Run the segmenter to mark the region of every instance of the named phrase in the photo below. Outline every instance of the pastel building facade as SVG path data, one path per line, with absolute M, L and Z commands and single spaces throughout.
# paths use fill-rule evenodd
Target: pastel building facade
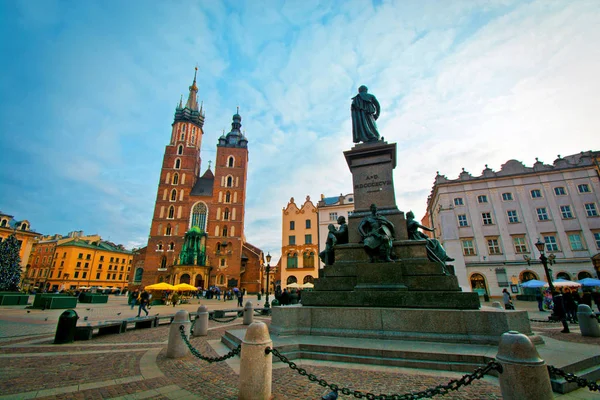
M 518 161 L 509 159 L 497 172 L 487 167 L 477 177 L 463 170 L 457 179 L 449 179 L 438 173 L 428 203 L 425 224 L 436 228 L 435 235 L 454 259 L 455 272 L 464 291 L 478 291 L 482 295 L 499 296 L 505 287 L 516 293 L 521 292 L 518 284 L 531 279 L 546 280 L 544 270 L 538 259 L 540 255 L 534 245 L 539 240 L 545 243 L 546 255 L 553 254 L 554 264 L 550 267 L 553 279 L 562 278 L 573 280 L 600 276 L 593 263 L 600 251 L 600 185 L 598 171 L 598 152 L 589 151 L 565 157 L 558 157 L 551 166 L 538 161 L 530 168 Z
M 14 234 L 19 244 L 19 254 L 21 262 L 21 268 L 24 277 L 27 269 L 27 265 L 34 243 L 43 235 L 32 230 L 29 220 L 17 220 L 11 215 L 0 212 L 0 241 L 3 241 L 11 235 Z
M 318 237 L 319 232 L 318 223 L 318 212 L 317 208 L 307 195 L 305 202 L 298 207 L 293 197 L 282 211 L 282 246 L 279 272 L 275 272 L 278 280 L 280 280 L 282 289 L 293 283 L 301 285 L 305 283 L 313 283 L 318 274 L 319 265 L 318 254 L 319 250 Z

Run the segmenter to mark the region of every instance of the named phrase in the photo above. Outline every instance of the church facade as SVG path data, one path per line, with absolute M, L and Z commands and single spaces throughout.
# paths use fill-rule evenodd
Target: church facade
M 201 175 L 201 152 L 205 114 L 197 99 L 198 89 L 195 75 L 185 106 L 181 100 L 176 108 L 169 141 L 165 149 L 147 247 L 138 253 L 145 255 L 142 260 L 133 260 L 136 268 L 131 287 L 141 287 L 160 282 L 166 282 L 172 284 L 187 283 L 197 287 L 219 286 L 223 289 L 233 287 L 245 288 L 249 292 L 260 291 L 260 271 L 263 255 L 261 250 L 245 242 L 244 229 L 247 173 L 248 169 L 248 141 L 241 130 L 241 117 L 237 112 L 233 117 L 231 131 L 218 139 L 214 172 L 210 165 Z

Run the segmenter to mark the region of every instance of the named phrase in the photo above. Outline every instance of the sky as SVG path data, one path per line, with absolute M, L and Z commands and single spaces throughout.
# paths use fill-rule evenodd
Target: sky
M 350 102 L 360 85 L 366 84 L 382 105 L 378 130 L 388 143 L 397 143 L 398 164 L 393 175 L 398 208 L 423 217 L 436 172 L 455 180 L 462 169 L 479 176 L 486 165 L 495 170 L 512 158 L 531 166 L 537 157 L 549 165 L 557 157 L 600 148 L 598 96 L 600 92 L 600 1 L 457 0 L 439 1 L 335 1 L 299 0 L 205 1 L 28 0 L 0 2 L 0 211 L 29 221 L 33 229 L 46 235 L 81 230 L 133 248 L 147 243 L 164 149 L 168 142 L 176 104 L 183 93 L 185 100 L 197 64 L 199 94 L 206 113 L 202 153 L 202 173 L 215 158 L 217 137 L 231 129 L 231 118 L 239 105 L 243 128 L 250 143 L 245 230 L 247 241 L 278 258 L 281 246 L 281 212 L 292 196 L 301 204 L 308 194 L 313 200 L 352 192 L 352 178 L 342 153 L 352 147 Z

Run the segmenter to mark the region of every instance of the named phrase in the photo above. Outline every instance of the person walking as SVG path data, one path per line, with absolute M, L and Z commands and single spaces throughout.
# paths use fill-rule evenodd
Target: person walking
M 502 292 L 503 294 L 503 299 L 504 305 L 506 310 L 513 310 L 515 309 L 513 303 L 512 304 L 512 299 L 510 294 L 506 288 L 504 288 Z
M 239 290 L 237 294 L 237 306 L 239 307 L 243 307 L 243 302 L 244 292 L 243 290 Z
M 137 301 L 139 294 L 138 290 L 137 289 L 132 292 L 129 293 L 129 298 L 128 298 L 131 309 L 132 310 L 133 310 Z
M 557 319 L 562 323 L 563 327 L 562 333 L 570 333 L 570 332 L 566 318 L 566 311 L 565 307 L 564 300 L 562 293 L 554 291 L 553 293 L 554 305 L 554 314 Z
M 538 310 L 541 311 L 545 311 L 543 307 L 543 303 L 544 297 L 540 289 L 536 293 L 536 300 L 538 304 Z
M 146 308 L 149 302 L 149 296 L 148 292 L 144 290 L 140 295 L 140 303 L 137 316 L 139 318 L 141 314 L 141 310 L 145 312 L 146 316 L 150 315 L 149 314 L 148 310 Z

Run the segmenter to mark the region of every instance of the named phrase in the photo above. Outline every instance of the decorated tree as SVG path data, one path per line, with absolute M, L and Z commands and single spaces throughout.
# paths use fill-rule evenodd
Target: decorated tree
M 0 243 L 0 291 L 18 291 L 21 277 L 20 255 L 19 254 L 20 246 L 14 234 L 13 234 Z

